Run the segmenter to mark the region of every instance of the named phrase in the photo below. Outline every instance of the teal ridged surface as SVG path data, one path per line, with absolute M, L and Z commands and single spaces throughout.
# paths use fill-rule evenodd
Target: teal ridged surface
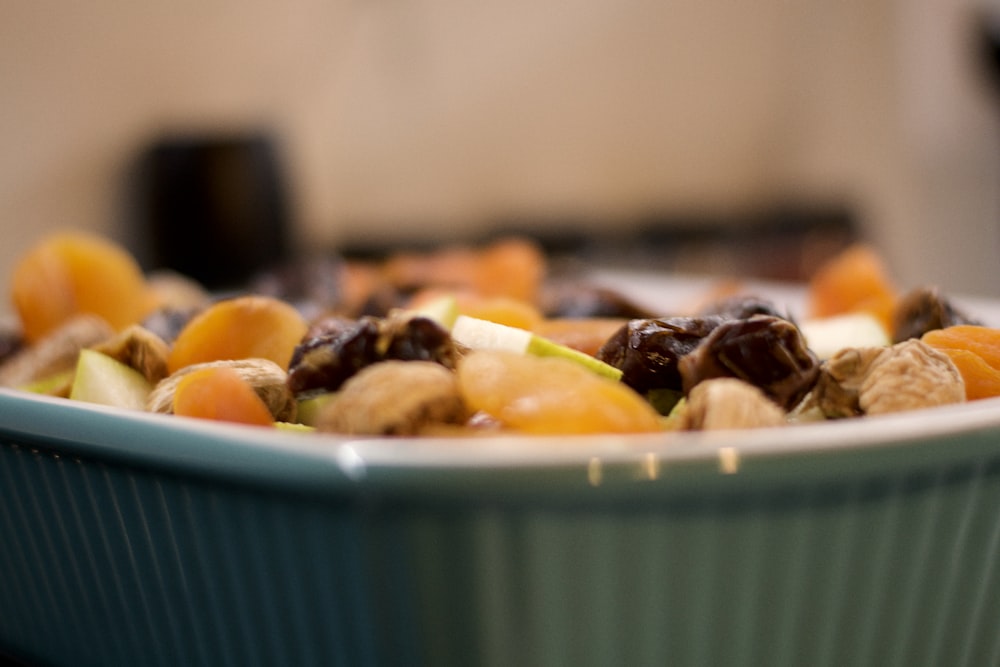
M 262 429 L 218 428 L 29 399 L 0 391 L 0 649 L 35 666 L 274 666 L 559 667 L 563 666 L 976 667 L 1000 665 L 1000 428 L 993 414 L 963 413 L 978 422 L 965 430 L 795 452 L 736 450 L 724 445 L 684 459 L 669 447 L 628 450 L 617 440 L 599 442 L 586 454 L 538 465 L 452 465 L 453 456 L 402 461 L 413 441 L 384 457 L 359 442 L 316 442 Z
M 402 556 L 383 564 L 391 594 L 381 597 L 393 664 L 506 666 L 663 665 L 699 667 L 707 665 L 972 667 L 1000 664 L 1000 587 L 997 550 L 1000 537 L 1000 468 L 985 464 L 888 478 L 871 478 L 695 498 L 668 498 L 614 509 L 560 504 L 544 508 L 495 503 L 472 510 L 442 504 L 385 508 L 379 522 L 377 550 Z
M 234 665 L 377 665 L 368 608 L 357 511 L 328 497 L 322 504 L 310 499 L 160 475 L 71 459 L 19 446 L 0 447 L 0 600 L 0 648 L 29 662 L 47 665 Z

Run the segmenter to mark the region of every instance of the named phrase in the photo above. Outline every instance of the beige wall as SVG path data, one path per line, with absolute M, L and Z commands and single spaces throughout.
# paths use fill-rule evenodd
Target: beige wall
M 403 234 L 437 237 L 474 231 L 490 219 L 507 214 L 572 215 L 624 225 L 644 209 L 742 209 L 796 194 L 813 200 L 853 202 L 904 282 L 931 280 L 953 289 L 998 294 L 1000 146 L 994 109 L 963 59 L 968 1 L 760 0 L 756 2 L 633 0 L 463 2 L 459 0 L 291 1 L 281 3 L 227 0 L 144 3 L 120 0 L 82 2 L 4 2 L 0 36 L 0 232 L 0 267 L 9 267 L 15 256 L 47 229 L 70 225 L 119 234 L 121 170 L 141 144 L 161 130 L 272 126 L 280 135 L 291 179 L 302 243 L 398 237 L 402 221 L 421 223 Z

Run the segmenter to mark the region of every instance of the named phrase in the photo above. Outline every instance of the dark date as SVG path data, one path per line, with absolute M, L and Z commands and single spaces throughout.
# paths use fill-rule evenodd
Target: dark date
M 704 338 L 726 320 L 718 316 L 702 317 L 678 317 L 663 319 L 633 319 L 615 333 L 598 351 L 597 358 L 621 370 L 623 382 L 637 391 L 644 394 L 654 390 L 664 389 L 681 391 L 682 381 L 679 366 L 680 359 L 698 347 Z
M 426 317 L 397 317 L 379 318 L 366 316 L 357 320 L 330 318 L 314 324 L 305 340 L 295 349 L 289 367 L 288 384 L 293 394 L 300 395 L 324 391 L 335 391 L 362 369 L 372 364 L 388 360 L 417 361 L 432 361 L 454 369 L 458 356 L 458 351 L 448 331 L 436 322 Z
M 972 318 L 958 308 L 935 287 L 919 287 L 902 296 L 894 312 L 893 321 L 893 342 L 898 343 L 914 338 L 919 338 L 929 331 L 957 325 L 981 325 L 981 322 Z
M 819 360 L 808 347 L 799 329 L 792 323 L 782 318 L 756 314 L 748 319 L 725 321 L 713 330 L 692 352 L 681 359 L 678 365 L 685 394 L 703 380 L 719 377 L 735 377 L 756 386 L 784 409 L 789 410 L 799 403 L 817 381 L 820 368 Z

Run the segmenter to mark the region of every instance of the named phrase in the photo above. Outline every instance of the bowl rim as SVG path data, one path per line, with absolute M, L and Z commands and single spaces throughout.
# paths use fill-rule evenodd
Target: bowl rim
M 404 489 L 426 493 L 477 492 L 472 486 L 480 483 L 509 489 L 511 485 L 618 488 L 653 481 L 680 491 L 727 478 L 747 483 L 794 478 L 878 475 L 891 470 L 1000 459 L 1000 398 L 925 409 L 921 411 L 751 430 L 615 435 L 549 436 L 499 435 L 470 439 L 449 437 L 360 437 L 288 431 L 140 412 L 0 389 L 0 445 L 7 437 L 22 447 L 58 456 L 229 481 L 323 493 L 379 489 Z
M 892 461 L 925 461 L 929 451 L 937 461 L 1000 455 L 1000 397 L 901 413 L 740 431 L 676 432 L 628 435 L 606 434 L 563 436 L 502 435 L 462 437 L 366 437 L 284 431 L 140 412 L 0 388 L 0 438 L 52 453 L 213 477 L 319 489 L 338 489 L 360 485 L 423 484 L 421 476 L 436 482 L 453 477 L 461 485 L 462 479 L 570 472 L 569 479 L 594 486 L 595 469 L 600 472 L 603 487 L 617 479 L 660 479 L 663 469 L 694 471 L 701 480 L 760 470 L 813 465 L 817 459 L 839 457 L 845 462 L 841 470 L 859 474 L 891 453 Z M 719 277 L 662 275 L 648 272 L 598 271 L 590 279 L 613 288 L 640 287 L 633 295 L 639 302 L 662 302 L 665 289 L 676 303 L 694 298 L 719 281 Z M 744 281 L 745 289 L 769 296 L 792 313 L 802 313 L 803 287 L 763 281 Z M 996 323 L 1000 323 L 1000 301 L 959 297 L 955 300 Z M 965 447 L 951 447 L 960 440 Z

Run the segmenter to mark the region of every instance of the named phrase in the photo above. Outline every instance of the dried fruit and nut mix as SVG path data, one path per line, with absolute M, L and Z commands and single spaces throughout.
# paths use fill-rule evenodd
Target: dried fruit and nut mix
M 923 286 L 903 294 L 892 283 L 878 254 L 864 244 L 851 247 L 818 269 L 806 288 L 807 310 L 801 323 L 774 303 L 751 294 L 728 294 L 687 312 L 653 313 L 613 290 L 550 276 L 545 255 L 530 241 L 514 237 L 478 247 L 451 247 L 427 253 L 400 253 L 383 260 L 363 262 L 328 256 L 265 272 L 241 294 L 218 298 L 187 278 L 169 273 L 144 274 L 129 253 L 112 242 L 75 231 L 46 237 L 19 260 L 12 274 L 12 299 L 18 327 L 0 335 L 0 386 L 153 412 L 266 426 L 349 434 L 419 435 L 635 433 L 680 430 L 751 428 L 897 412 L 1000 395 L 1000 333 L 965 314 L 937 290 Z

